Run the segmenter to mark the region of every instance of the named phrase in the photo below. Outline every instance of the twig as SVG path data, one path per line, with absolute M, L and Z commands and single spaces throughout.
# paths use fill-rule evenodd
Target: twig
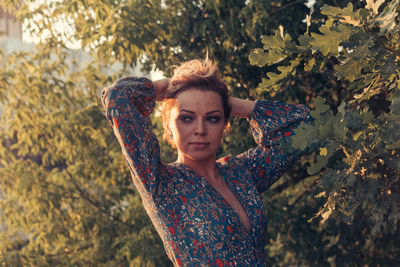
M 304 2 L 304 0 L 297 0 L 295 1 L 280 7 L 277 9 L 276 10 L 276 11 L 280 11 L 280 10 L 291 6 L 301 2 Z
M 135 228 L 133 226 L 133 225 L 127 223 L 121 220 L 117 217 L 111 214 L 110 214 L 105 210 L 101 208 L 98 202 L 90 198 L 83 189 L 79 187 L 79 186 L 74 179 L 73 179 L 71 174 L 67 171 L 66 171 L 75 187 L 78 191 L 81 196 L 93 206 L 97 208 L 98 210 L 104 214 L 113 218 L 113 220 L 114 220 L 122 224 L 131 229 Z

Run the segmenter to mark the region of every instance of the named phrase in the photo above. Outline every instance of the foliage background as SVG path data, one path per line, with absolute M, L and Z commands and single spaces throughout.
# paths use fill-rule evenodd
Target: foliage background
M 22 1 L 0 0 L 2 6 L 16 12 L 18 19 L 29 22 L 28 29 L 37 34 L 48 34 L 33 54 L 17 53 L 6 56 L 1 53 L 0 84 L 0 100 L 3 107 L 0 152 L 0 189 L 4 196 L 0 201 L 1 218 L 8 230 L 0 233 L 0 262 L 4 266 L 101 265 L 170 266 L 160 240 L 143 209 L 141 201 L 132 184 L 118 144 L 104 116 L 99 99 L 99 91 L 125 73 L 117 73 L 110 77 L 104 73 L 115 60 L 129 66 L 141 61 L 147 71 L 155 67 L 170 76 L 174 65 L 186 60 L 204 57 L 207 51 L 219 66 L 233 96 L 254 99 L 266 98 L 295 103 L 305 103 L 314 109 L 315 127 L 300 127 L 294 139 L 282 145 L 283 149 L 305 149 L 317 144 L 319 148 L 305 156 L 263 196 L 269 219 L 265 251 L 269 264 L 279 266 L 400 265 L 400 200 L 399 171 L 400 167 L 399 29 L 398 19 L 399 1 L 316 1 L 312 10 L 305 6 L 305 1 L 242 1 L 238 0 L 198 1 L 162 1 L 140 0 L 98 1 L 85 0 L 47 1 L 32 8 L 34 0 Z M 253 144 L 246 121 L 233 119 L 231 133 L 225 139 L 219 155 L 240 153 Z M 68 40 L 79 41 L 84 49 L 91 52 L 96 59 L 85 67 L 67 59 L 75 52 L 65 48 Z M 74 28 L 73 33 L 54 31 L 57 20 L 65 21 Z M 165 143 L 161 143 L 164 160 L 173 162 L 174 154 Z M 154 131 L 161 137 L 160 118 L 153 116 Z

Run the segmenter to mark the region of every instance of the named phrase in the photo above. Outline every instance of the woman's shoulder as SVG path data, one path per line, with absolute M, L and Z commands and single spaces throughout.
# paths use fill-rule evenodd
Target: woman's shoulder
M 221 167 L 228 168 L 233 168 L 243 166 L 245 163 L 240 157 L 231 155 L 227 155 L 229 156 L 224 156 L 218 159 L 217 162 Z

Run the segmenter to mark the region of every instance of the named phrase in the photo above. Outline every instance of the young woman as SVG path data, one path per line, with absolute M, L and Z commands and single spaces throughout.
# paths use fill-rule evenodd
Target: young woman
M 292 105 L 269 101 L 249 101 L 228 96 L 228 90 L 217 69 L 210 60 L 193 60 L 176 67 L 173 78 L 152 82 L 145 78 L 126 77 L 116 82 L 110 87 L 103 90 L 102 99 L 109 120 L 119 141 L 131 172 L 134 183 L 141 195 L 146 210 L 163 241 L 168 256 L 176 266 L 213 266 L 265 266 L 263 235 L 266 225 L 266 220 L 261 195 L 271 184 L 277 180 L 294 161 L 295 155 L 286 155 L 278 149 L 279 141 L 293 134 L 293 130 L 302 120 L 311 121 L 308 110 L 304 105 Z M 254 138 L 259 146 L 237 156 L 216 160 L 216 152 L 221 142 L 223 133 L 227 126 L 230 115 L 242 117 L 249 120 Z M 165 131 L 164 138 L 178 150 L 178 157 L 175 163 L 167 164 L 160 162 L 159 145 L 155 135 L 150 130 L 149 114 L 153 111 L 156 101 L 163 101 L 163 119 Z

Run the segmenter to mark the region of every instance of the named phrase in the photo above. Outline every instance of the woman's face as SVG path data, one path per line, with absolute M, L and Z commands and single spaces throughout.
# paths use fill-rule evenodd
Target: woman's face
M 226 122 L 225 123 L 224 114 L 221 97 L 218 93 L 211 91 L 203 91 L 195 88 L 191 88 L 178 94 L 174 106 L 171 110 L 168 127 L 178 150 L 178 162 L 184 162 L 191 160 L 201 161 L 210 160 L 215 160 L 217 150 L 221 142 L 222 137 Z

